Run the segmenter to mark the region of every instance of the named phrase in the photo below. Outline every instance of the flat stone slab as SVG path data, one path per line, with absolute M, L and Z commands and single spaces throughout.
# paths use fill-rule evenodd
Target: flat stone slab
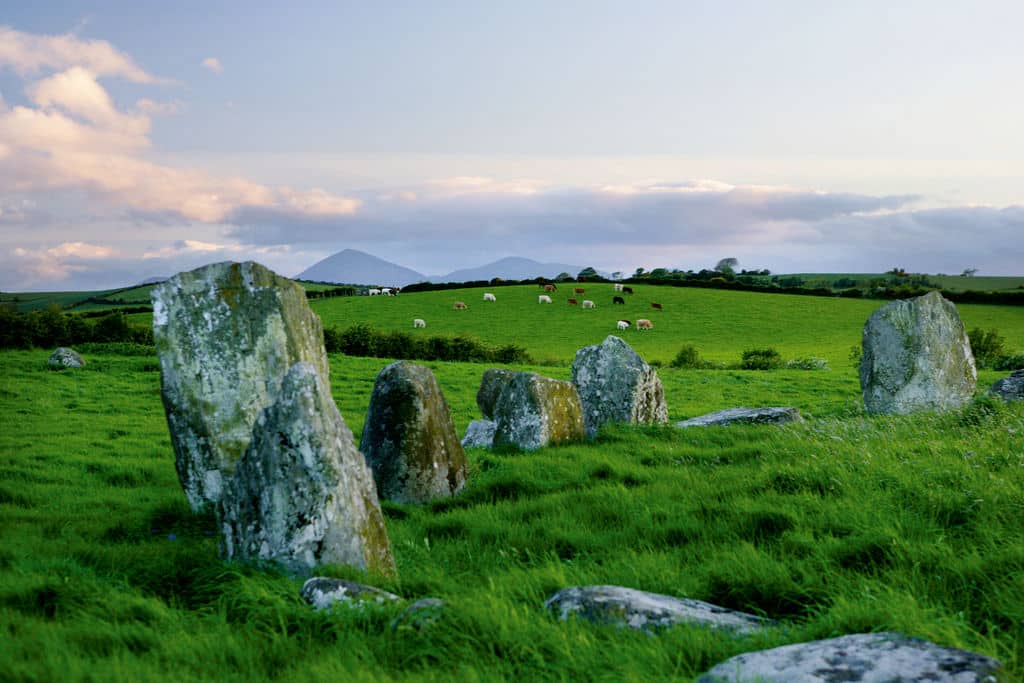
M 731 631 L 740 634 L 753 633 L 774 625 L 773 621 L 754 615 L 735 611 L 698 600 L 680 598 L 612 585 L 571 586 L 553 594 L 545 603 L 546 608 L 556 613 L 563 620 L 574 614 L 591 622 L 648 631 L 654 631 L 681 624 L 687 624 Z
M 370 601 L 380 604 L 400 601 L 399 596 L 377 588 L 356 582 L 340 579 L 324 577 L 312 577 L 305 582 L 300 592 L 301 596 L 317 609 L 326 609 L 338 604 L 346 604 L 354 606 L 360 603 Z
M 931 642 L 897 633 L 858 634 L 786 646 L 738 655 L 718 664 L 698 679 L 698 683 L 835 683 L 855 681 L 861 683 L 927 682 L 932 683 L 995 683 L 1001 666 L 997 660 L 978 654 L 958 649 L 942 647 Z
M 804 421 L 798 409 L 793 407 L 769 407 L 757 408 L 737 407 L 723 410 L 679 422 L 673 425 L 678 428 L 687 428 L 697 426 L 727 426 L 733 424 L 780 424 Z

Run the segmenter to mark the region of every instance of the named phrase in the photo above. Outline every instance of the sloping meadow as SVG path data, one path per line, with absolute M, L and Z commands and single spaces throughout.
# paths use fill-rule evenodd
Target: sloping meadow
M 382 580 L 342 567 L 324 567 L 322 574 L 372 583 L 409 599 L 438 596 L 448 604 L 439 622 L 423 629 L 390 626 L 403 605 L 315 612 L 297 594 L 302 581 L 272 568 L 220 562 L 213 518 L 191 513 L 178 483 L 161 402 L 155 356 L 91 353 L 83 370 L 56 372 L 45 368 L 46 350 L 0 352 L 0 636 L 0 670 L 5 680 L 311 680 L 689 679 L 736 653 L 793 642 L 873 630 L 894 630 L 999 657 L 1011 681 L 1024 675 L 1024 406 L 981 399 L 960 413 L 891 418 L 863 415 L 855 369 L 837 360 L 831 372 L 661 370 L 672 422 L 733 405 L 795 405 L 810 419 L 800 425 L 693 429 L 611 427 L 593 442 L 532 452 L 469 450 L 470 481 L 458 497 L 424 506 L 383 504 L 398 569 L 398 578 Z M 578 621 L 560 622 L 542 608 L 554 591 L 576 584 L 614 584 L 702 600 L 779 619 L 779 629 L 743 639 L 683 626 L 652 636 Z M 331 357 L 332 393 L 358 439 L 376 375 L 387 359 Z M 474 397 L 485 365 L 431 362 L 460 432 L 478 415 Z M 566 380 L 569 368 L 529 368 Z M 978 387 L 987 388 L 1000 373 L 982 373 Z

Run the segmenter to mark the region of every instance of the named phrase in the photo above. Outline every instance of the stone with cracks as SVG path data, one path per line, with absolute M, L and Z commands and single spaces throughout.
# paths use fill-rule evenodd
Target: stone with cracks
M 959 408 L 971 400 L 975 391 L 977 374 L 969 340 L 954 304 L 946 300 L 936 291 L 917 298 L 891 302 L 874 312 L 867 321 L 862 332 L 863 355 L 860 367 L 860 380 L 866 410 L 871 413 L 906 414 L 919 410 L 946 410 Z
M 433 625 L 441 619 L 447 606 L 445 602 L 438 598 L 428 597 L 416 601 L 410 605 L 397 617 L 391 622 L 390 626 L 393 631 L 411 630 L 420 631 Z
M 502 390 L 517 373 L 516 371 L 493 368 L 484 372 L 476 398 L 477 404 L 483 417 L 489 420 L 493 420 L 493 411 Z
M 187 499 L 195 510 L 220 500 L 223 484 L 229 477 L 252 439 L 252 428 L 261 410 L 274 403 L 286 372 L 297 362 L 310 363 L 326 387 L 330 385 L 321 322 L 309 307 L 302 287 L 258 264 L 224 262 L 177 274 L 152 290 L 154 339 L 161 365 L 161 391 L 176 459 L 176 468 Z
M 504 387 L 494 409 L 494 419 L 496 426 L 493 442 L 495 446 L 512 445 L 524 450 L 532 450 L 546 446 L 581 441 L 585 435 L 581 403 L 576 388 L 571 382 L 552 379 L 534 373 L 518 372 Z
M 886 683 L 898 681 L 940 683 L 996 683 L 1001 665 L 997 660 L 978 654 L 958 649 L 942 647 L 927 641 L 897 633 L 878 633 L 849 635 L 835 638 L 791 645 L 737 655 L 715 666 L 698 679 L 698 683 L 750 683 L 768 681 L 779 683 L 835 683 L 853 681 L 868 683 Z
M 727 426 L 733 424 L 780 424 L 804 421 L 798 409 L 791 407 L 774 407 L 754 408 L 739 407 L 722 410 L 675 423 L 676 428 L 687 428 L 697 426 Z
M 491 420 L 487 419 L 473 420 L 468 426 L 461 442 L 464 448 L 477 447 L 491 447 L 493 444 L 497 424 Z
M 325 577 L 312 577 L 305 582 L 300 592 L 301 597 L 318 610 L 328 609 L 336 605 L 358 606 L 366 602 L 373 602 L 377 604 L 386 604 L 400 601 L 399 596 L 375 587 L 348 580 Z
M 67 347 L 58 347 L 50 356 L 47 361 L 49 366 L 59 368 L 79 368 L 85 366 L 85 362 L 81 355 L 72 349 Z
M 545 607 L 554 612 L 563 620 L 574 615 L 592 622 L 649 631 L 655 631 L 681 624 L 695 625 L 745 634 L 757 632 L 774 625 L 772 621 L 758 616 L 735 611 L 698 600 L 679 598 L 614 585 L 571 586 L 553 594 L 545 603 Z
M 572 368 L 572 381 L 577 387 L 583 408 L 587 436 L 593 437 L 602 425 L 611 422 L 664 424 L 668 422 L 668 411 L 662 384 L 656 372 L 623 340 L 610 334 L 602 344 L 582 348 L 576 352 Z
M 454 426 L 447 403 L 430 368 L 405 361 L 399 361 L 388 366 L 377 375 L 359 447 L 372 469 L 380 498 L 403 503 L 423 503 L 457 494 L 465 484 L 467 469 L 465 453 Z
M 1020 369 L 1012 372 L 1009 377 L 1003 378 L 996 381 L 990 389 L 990 393 L 997 396 L 1007 401 L 1013 401 L 1024 400 L 1024 369 Z
M 306 363 L 297 363 L 288 370 L 272 404 L 259 413 L 249 447 L 238 462 L 232 477 L 226 482 L 219 505 L 222 533 L 222 555 L 229 560 L 265 560 L 278 562 L 291 571 L 304 574 L 320 563 L 345 564 L 386 576 L 396 570 L 369 467 L 355 447 L 353 438 L 316 368 Z

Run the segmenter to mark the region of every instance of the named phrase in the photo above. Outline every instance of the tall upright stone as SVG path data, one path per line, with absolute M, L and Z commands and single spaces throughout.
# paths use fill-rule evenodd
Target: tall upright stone
M 236 464 L 249 446 L 253 426 L 260 412 L 274 403 L 286 372 L 297 362 L 309 363 L 328 388 L 328 369 L 320 320 L 309 308 L 302 287 L 255 262 L 224 262 L 177 274 L 152 289 L 154 337 L 161 365 L 161 388 L 179 479 L 194 510 L 219 501 L 225 480 L 232 475 Z
M 663 386 L 655 369 L 649 366 L 627 343 L 617 336 L 609 335 L 602 344 L 582 348 L 576 352 L 572 368 L 572 381 L 577 387 L 583 408 L 587 435 L 593 437 L 602 425 L 611 422 L 654 424 L 668 423 L 668 412 Z
M 359 447 L 371 467 L 380 498 L 406 503 L 423 503 L 440 498 L 453 496 L 464 486 L 467 473 L 467 459 L 453 423 L 448 405 L 430 368 L 406 361 L 400 361 L 383 368 L 376 379 Z
M 329 563 L 353 566 L 379 574 L 394 574 L 395 566 L 371 473 L 318 371 L 310 363 L 298 362 L 288 370 L 273 403 L 259 413 L 248 448 L 225 483 L 219 507 L 222 532 L 222 552 L 226 559 L 274 561 L 297 573 L 308 574 L 316 565 Z
M 505 369 L 493 368 L 485 371 L 481 379 L 481 383 L 476 396 L 476 401 L 483 417 L 489 420 L 493 419 L 493 411 L 501 392 L 504 388 L 519 372 Z
M 906 414 L 921 410 L 946 410 L 961 407 L 972 399 L 976 387 L 977 373 L 969 339 L 954 304 L 934 291 L 917 298 L 890 302 L 877 310 L 867 319 L 862 334 L 863 353 L 860 368 L 860 380 L 866 410 L 871 413 Z
M 517 372 L 505 384 L 493 408 L 493 417 L 496 424 L 493 445 L 513 445 L 524 450 L 533 450 L 544 446 L 575 442 L 583 439 L 585 434 L 581 403 L 575 386 L 570 382 L 552 379 L 534 373 Z

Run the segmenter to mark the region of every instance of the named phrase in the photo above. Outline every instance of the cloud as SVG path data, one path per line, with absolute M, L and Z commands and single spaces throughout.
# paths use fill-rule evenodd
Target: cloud
M 165 79 L 155 78 L 140 67 L 128 56 L 106 41 L 98 40 L 83 40 L 69 34 L 61 35 L 36 35 L 19 32 L 6 25 L 0 25 L 0 68 L 7 67 L 23 77 L 35 75 L 44 70 L 62 70 L 75 66 L 84 68 L 101 77 L 108 76 L 122 78 L 136 83 L 149 84 L 167 83 Z
M 203 67 L 211 72 L 219 75 L 223 73 L 223 67 L 219 59 L 212 57 L 208 57 L 203 60 L 201 64 Z

